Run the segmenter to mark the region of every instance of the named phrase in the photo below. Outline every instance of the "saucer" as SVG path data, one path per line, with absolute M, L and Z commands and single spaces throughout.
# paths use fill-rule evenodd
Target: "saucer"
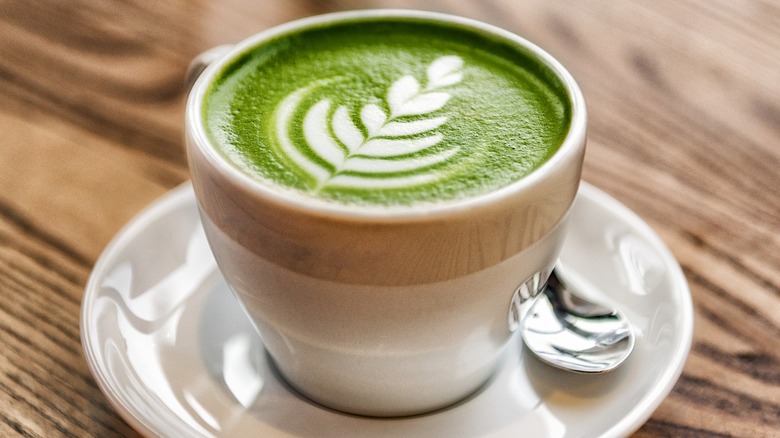
M 295 392 L 278 376 L 253 328 L 220 275 L 201 228 L 193 191 L 189 183 L 178 187 L 148 207 L 119 232 L 100 257 L 89 280 L 82 303 L 81 330 L 83 348 L 94 377 L 113 406 L 130 425 L 145 435 L 170 437 L 317 436 L 427 437 L 522 436 L 547 437 L 626 436 L 641 426 L 668 394 L 682 371 L 692 341 L 693 323 L 692 301 L 681 268 L 662 242 L 640 218 L 606 194 L 583 182 L 574 207 L 570 229 L 560 258 L 569 278 L 583 285 L 584 295 L 624 310 L 637 334 L 635 350 L 621 368 L 603 375 L 584 375 L 569 373 L 545 366 L 524 349 L 518 332 L 494 376 L 478 391 L 458 404 L 429 414 L 391 419 L 361 417 L 337 412 L 311 402 Z

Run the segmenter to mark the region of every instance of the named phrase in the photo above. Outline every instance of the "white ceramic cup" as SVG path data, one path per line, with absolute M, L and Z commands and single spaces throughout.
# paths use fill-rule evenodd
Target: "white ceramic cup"
M 520 303 L 536 295 L 555 264 L 565 236 L 568 213 L 578 188 L 586 138 L 586 111 L 581 92 L 570 74 L 552 57 L 524 39 L 493 26 L 453 16 L 425 12 L 378 10 L 330 14 L 296 21 L 262 32 L 232 47 L 203 72 L 193 86 L 186 107 L 186 139 L 193 182 L 204 227 L 219 268 L 259 332 L 270 356 L 286 380 L 308 398 L 337 410 L 372 416 L 401 416 L 431 411 L 457 402 L 480 387 L 493 372 L 508 342 L 512 338 L 521 314 Z M 216 151 L 205 132 L 201 109 L 208 85 L 229 60 L 250 48 L 280 34 L 321 23 L 379 15 L 415 17 L 458 24 L 495 35 L 529 50 L 554 72 L 566 88 L 572 109 L 570 131 L 558 151 L 538 169 L 512 184 L 481 196 L 424 207 L 358 208 L 292 195 L 239 170 Z

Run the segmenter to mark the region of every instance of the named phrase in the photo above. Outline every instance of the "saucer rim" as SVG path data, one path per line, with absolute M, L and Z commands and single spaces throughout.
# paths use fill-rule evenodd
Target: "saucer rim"
M 648 420 L 670 393 L 681 375 L 685 366 L 692 347 L 694 326 L 694 312 L 692 298 L 687 280 L 679 263 L 663 240 L 640 216 L 623 204 L 602 190 L 582 180 L 578 196 L 582 194 L 620 217 L 633 228 L 637 229 L 656 249 L 664 264 L 669 270 L 666 275 L 679 289 L 677 298 L 680 305 L 679 312 L 681 316 L 678 347 L 670 357 L 670 364 L 675 365 L 666 367 L 663 374 L 658 378 L 658 382 L 663 384 L 655 386 L 652 390 L 647 392 L 640 403 L 646 404 L 642 410 L 636 407 L 609 429 L 604 432 L 603 436 L 627 436 L 639 429 Z
M 652 415 L 672 390 L 682 373 L 692 346 L 694 325 L 693 303 L 688 284 L 680 264 L 663 241 L 648 224 L 630 209 L 605 192 L 582 180 L 577 197 L 582 196 L 599 205 L 625 222 L 648 240 L 658 253 L 668 271 L 665 275 L 675 287 L 674 297 L 678 305 L 680 331 L 676 337 L 677 347 L 668 358 L 670 366 L 666 366 L 663 373 L 657 379 L 658 384 L 644 394 L 634 408 L 603 432 L 602 436 L 627 436 L 639 429 Z M 106 269 L 122 251 L 124 247 L 148 226 L 166 216 L 170 212 L 190 202 L 196 202 L 191 182 L 187 181 L 170 190 L 142 209 L 119 230 L 104 249 L 94 266 L 86 284 L 80 310 L 80 331 L 82 348 L 89 368 L 100 389 L 114 409 L 133 429 L 146 436 L 159 436 L 157 430 L 140 414 L 125 402 L 114 390 L 113 384 L 100 368 L 98 353 L 90 344 L 94 335 L 89 328 L 94 301 L 99 294 L 99 281 Z
M 124 225 L 120 228 L 101 253 L 89 276 L 82 299 L 80 317 L 80 337 L 85 359 L 92 375 L 101 391 L 114 409 L 116 413 L 136 431 L 145 436 L 161 436 L 145 419 L 129 406 L 125 402 L 115 391 L 108 378 L 99 367 L 97 352 L 91 347 L 90 342 L 94 334 L 90 331 L 89 324 L 94 301 L 99 295 L 99 283 L 101 275 L 119 254 L 126 244 L 135 238 L 137 234 L 182 204 L 186 204 L 188 198 L 194 194 L 192 186 L 190 181 L 186 181 L 161 195 L 143 208 L 137 213 Z

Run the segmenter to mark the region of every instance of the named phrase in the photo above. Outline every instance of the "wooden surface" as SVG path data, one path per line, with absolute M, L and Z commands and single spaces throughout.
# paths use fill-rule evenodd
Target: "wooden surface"
M 608 192 L 643 217 L 666 242 L 683 267 L 691 288 L 695 307 L 695 339 L 683 375 L 671 393 L 636 436 L 779 436 L 780 432 L 780 6 L 776 1 L 660 0 L 651 2 L 511 0 L 475 2 L 440 0 L 421 8 L 459 14 L 501 26 L 533 40 L 562 61 L 579 81 L 589 105 L 590 125 L 584 179 Z M 92 267 L 109 240 L 138 210 L 189 177 L 182 137 L 185 68 L 192 57 L 208 47 L 239 40 L 262 29 L 303 16 L 358 7 L 422 7 L 416 2 L 370 1 L 146 1 L 35 1 L 0 1 L 0 436 L 136 436 L 135 432 L 116 415 L 96 385 L 83 357 L 79 337 L 80 301 Z

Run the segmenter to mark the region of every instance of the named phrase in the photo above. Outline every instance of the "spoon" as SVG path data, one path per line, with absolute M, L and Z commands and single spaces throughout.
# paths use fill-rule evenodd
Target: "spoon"
M 635 343 L 635 337 L 631 325 L 623 313 L 586 300 L 577 295 L 575 291 L 561 279 L 561 269 L 558 265 L 553 271 L 545 286 L 522 320 L 522 335 L 528 349 L 544 362 L 557 368 L 580 373 L 602 373 L 615 369 L 630 355 Z

